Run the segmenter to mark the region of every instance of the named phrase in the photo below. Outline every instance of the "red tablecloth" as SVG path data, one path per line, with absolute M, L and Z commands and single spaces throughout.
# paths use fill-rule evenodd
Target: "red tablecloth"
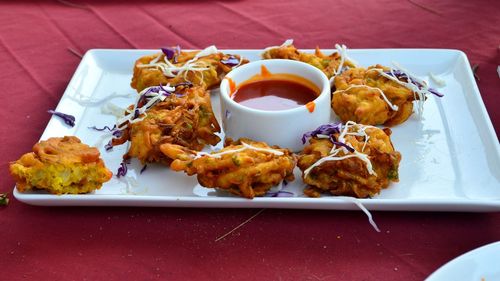
M 500 239 L 500 213 L 434 213 L 374 212 L 375 219 L 382 230 L 379 234 L 371 228 L 362 212 L 291 210 L 265 210 L 248 223 L 219 242 L 214 240 L 260 211 L 251 209 L 105 208 L 60 208 L 28 206 L 14 200 L 6 207 L 0 208 L 0 279 L 67 280 L 126 279 L 199 280 L 253 279 L 258 280 L 421 280 L 447 261 L 468 250 Z M 334 43 L 341 42 L 352 48 L 447 48 L 464 50 L 473 64 L 478 64 L 479 89 L 496 131 L 500 131 L 500 81 L 496 69 L 500 62 L 500 1 L 411 0 L 405 1 L 374 0 L 326 1 L 303 0 L 297 1 L 274 0 L 240 1 L 147 1 L 71 2 L 61 1 L 20 1 L 0 4 L 0 99 L 1 181 L 0 192 L 10 192 L 15 184 L 8 174 L 8 162 L 16 159 L 38 140 L 50 117 L 45 111 L 55 107 L 80 60 L 69 49 L 82 53 L 91 48 L 151 48 L 179 44 L 185 48 L 201 48 L 214 43 L 220 48 L 260 48 L 281 43 L 285 38 L 294 38 L 299 48 L 332 48 Z

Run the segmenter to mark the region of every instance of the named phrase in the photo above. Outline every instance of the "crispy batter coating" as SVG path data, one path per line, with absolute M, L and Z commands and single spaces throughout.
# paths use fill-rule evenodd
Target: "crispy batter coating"
M 339 75 L 335 77 L 334 82 L 335 90 L 332 97 L 332 107 L 335 112 L 343 122 L 352 121 L 369 125 L 378 125 L 393 126 L 402 123 L 407 120 L 413 111 L 413 102 L 417 96 L 409 89 L 397 83 L 382 76 L 377 72 L 371 69 L 381 69 L 388 72 L 389 68 L 380 65 L 376 65 L 367 68 L 367 69 L 360 67 L 348 69 Z M 380 89 L 386 97 L 390 103 L 398 107 L 395 111 L 384 99 L 379 90 L 374 88 Z
M 202 57 L 196 60 L 196 66 L 209 68 L 207 70 L 195 71 L 191 70 L 180 72 L 174 77 L 166 77 L 159 67 L 141 67 L 141 65 L 146 65 L 153 61 L 160 55 L 158 62 L 164 62 L 166 58 L 163 53 L 159 53 L 142 57 L 137 60 L 134 67 L 133 77 L 131 83 L 131 87 L 135 89 L 139 92 L 148 87 L 153 86 L 170 84 L 174 85 L 185 82 L 190 82 L 197 86 L 202 86 L 207 89 L 218 86 L 225 75 L 232 70 L 232 66 L 222 63 L 221 60 L 226 60 L 234 56 L 238 61 L 242 59 L 241 64 L 248 63 L 248 60 L 239 57 L 241 56 L 225 54 L 219 52 L 217 53 Z M 178 56 L 169 60 L 173 65 L 182 66 L 188 61 L 194 58 L 199 51 L 192 51 L 186 52 L 182 51 Z
M 157 162 L 169 165 L 172 160 L 160 151 L 160 146 L 166 143 L 177 144 L 193 150 L 200 151 L 206 144 L 215 145 L 221 140 L 215 133 L 220 131 L 220 127 L 212 110 L 210 98 L 210 93 L 202 87 L 178 87 L 178 95 L 172 95 L 163 101 L 157 103 L 146 112 L 146 115 L 139 116 L 143 120 L 131 123 L 125 128 L 121 137 L 117 139 L 113 139 L 113 145 L 118 145 L 130 140 L 130 146 L 128 151 L 124 156 L 125 159 L 134 157 L 139 159 L 143 164 Z
M 181 146 L 170 144 L 164 144 L 160 148 L 168 157 L 177 159 L 171 163 L 171 169 L 178 171 L 184 171 L 189 175 L 197 174 L 197 179 L 202 186 L 212 188 L 218 188 L 229 191 L 231 193 L 251 199 L 257 196 L 262 196 L 274 186 L 278 185 L 283 180 L 291 181 L 294 179 L 293 172 L 295 165 L 295 159 L 291 152 L 287 149 L 281 149 L 277 146 L 269 147 L 265 142 L 258 142 L 247 139 L 242 139 L 232 143 L 226 143 L 225 147 L 217 153 L 209 155 L 200 155 L 200 157 L 194 157 L 194 151 L 190 151 Z M 244 144 L 260 149 L 271 150 L 278 154 L 274 154 L 268 151 L 257 150 L 252 148 L 245 148 Z
M 341 57 L 339 53 L 335 52 L 328 56 L 322 53 L 320 49 L 317 46 L 314 54 L 306 53 L 299 51 L 295 46 L 291 45 L 287 45 L 285 46 L 281 46 L 276 48 L 272 48 L 266 51 L 262 55 L 263 59 L 286 59 L 300 61 L 311 65 L 319 69 L 326 74 L 327 77 L 329 78 L 333 77 L 341 62 Z M 345 60 L 343 66 L 354 67 L 354 65 L 350 60 Z
M 66 136 L 62 138 L 50 138 L 46 141 L 42 141 L 34 145 L 33 152 L 24 154 L 19 160 L 10 163 L 10 173 L 15 178 L 17 189 L 21 192 L 38 189 L 42 189 L 54 194 L 71 194 L 88 193 L 101 188 L 102 184 L 108 181 L 112 177 L 112 173 L 105 166 L 100 156 L 99 150 L 82 143 L 77 137 L 71 136 Z
M 310 170 L 309 174 L 303 176 L 303 180 L 308 186 L 303 192 L 310 197 L 319 197 L 322 192 L 329 192 L 335 195 L 339 195 L 352 196 L 360 198 L 364 198 L 373 196 L 377 194 L 391 182 L 395 182 L 399 181 L 398 174 L 398 169 L 401 158 L 401 154 L 395 151 L 390 139 L 391 130 L 387 128 L 383 130 L 375 127 L 370 126 L 364 130 L 369 137 L 365 146 L 365 140 L 363 136 L 347 135 L 344 141 L 349 144 L 357 151 L 367 155 L 376 174 L 369 174 L 366 163 L 357 157 L 353 157 L 340 160 L 334 160 L 326 161 L 315 167 Z M 299 156 L 297 165 L 303 171 L 309 168 L 320 159 L 329 155 L 334 144 L 328 139 L 314 137 L 310 140 L 310 144 L 306 146 Z M 352 153 L 345 154 L 344 152 L 340 152 L 337 156 L 341 157 Z M 335 140 L 339 134 L 334 134 Z

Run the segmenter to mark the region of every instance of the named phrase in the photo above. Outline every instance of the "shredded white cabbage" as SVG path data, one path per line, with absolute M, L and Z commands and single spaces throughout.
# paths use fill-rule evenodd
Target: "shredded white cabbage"
M 359 199 L 353 197 L 341 196 L 334 197 L 342 200 L 353 203 L 357 206 L 367 215 L 369 222 L 372 226 L 377 232 L 381 232 L 379 228 L 373 219 L 373 218 L 369 210 L 363 205 Z
M 425 99 L 427 95 L 432 95 L 426 82 L 423 80 L 419 78 L 414 74 L 405 68 L 404 68 L 397 62 L 393 61 L 394 69 L 398 70 L 403 73 L 407 76 L 407 82 L 409 83 L 406 83 L 407 87 L 414 92 L 414 94 L 418 95 L 419 99 L 417 101 L 418 108 L 418 112 L 420 116 L 423 116 L 424 105 Z M 421 88 L 410 80 L 414 80 L 421 85 L 422 88 Z M 392 69 L 391 72 L 393 72 Z
M 397 83 L 398 84 L 403 86 L 409 89 L 416 95 L 414 98 L 417 103 L 417 111 L 420 116 L 424 115 L 423 114 L 423 107 L 426 95 L 431 94 L 428 90 L 426 83 L 422 80 L 412 77 L 417 82 L 422 84 L 422 89 L 420 89 L 418 85 L 414 84 L 410 79 L 410 74 L 401 69 L 396 69 L 404 73 L 408 77 L 407 82 L 401 81 L 394 75 L 389 75 L 385 73 L 383 69 L 377 68 L 372 68 L 367 71 L 376 71 L 382 76 Z M 393 69 L 391 69 L 391 73 L 393 73 Z
M 270 50 L 275 49 L 282 47 L 287 47 L 293 44 L 293 39 L 287 39 L 284 43 L 279 46 L 271 46 L 264 49 L 263 52 L 264 53 Z
M 157 63 L 161 58 L 162 57 L 162 53 L 159 53 L 154 59 L 149 62 L 152 64 Z
M 85 96 L 80 93 L 75 89 L 75 94 L 73 95 L 67 95 L 68 98 L 78 103 L 83 106 L 90 107 L 99 106 L 103 103 L 112 99 L 119 98 L 128 98 L 132 95 L 131 93 L 125 94 L 118 94 L 115 92 L 110 95 L 104 97 L 100 99 L 93 99 Z
M 347 48 L 346 46 L 342 44 L 343 45 L 335 44 L 335 47 L 341 58 L 340 64 L 335 72 L 335 76 L 341 73 L 342 68 L 347 56 L 346 54 Z
M 171 63 L 165 55 L 163 63 L 159 61 L 159 57 L 161 57 L 161 54 L 147 64 L 140 64 L 136 67 L 143 68 L 156 68 L 162 71 L 165 76 L 172 78 L 183 73 L 185 76 L 188 71 L 202 71 L 210 69 L 206 65 L 197 61 L 199 58 L 207 56 L 218 53 L 217 48 L 213 45 L 204 49 L 199 52 L 191 59 L 186 62 L 182 65 L 177 66 Z
M 233 69 L 239 67 L 242 63 L 244 59 L 244 57 L 240 55 L 240 58 L 238 64 L 232 67 L 231 69 Z
M 346 89 L 342 90 L 338 90 L 334 92 L 334 94 L 338 92 L 344 92 L 348 91 L 353 88 L 366 88 L 378 91 L 384 100 L 394 112 L 398 110 L 398 106 L 395 105 L 390 102 L 384 93 L 380 88 L 372 87 L 371 87 L 367 85 L 351 85 Z
M 262 148 L 254 146 L 251 145 L 244 142 L 241 142 L 241 143 L 243 147 L 236 149 L 227 150 L 212 154 L 205 152 L 197 152 L 195 159 L 204 156 L 215 158 L 221 158 L 222 155 L 234 153 L 243 151 L 249 149 L 263 152 L 272 153 L 272 154 L 280 156 L 284 154 L 283 152 L 275 149 L 267 148 Z
M 214 54 L 215 54 L 219 51 L 218 50 L 215 45 L 212 45 L 204 49 L 197 53 L 193 59 L 190 60 L 193 61 L 194 61 L 202 57 L 207 56 Z
M 367 170 L 368 170 L 370 174 L 376 174 L 373 170 L 371 163 L 366 154 L 363 154 L 356 151 L 353 152 L 355 153 L 342 156 L 329 155 L 320 159 L 304 171 L 304 177 L 308 177 L 307 176 L 311 170 L 317 166 L 318 166 L 325 162 L 330 161 L 342 160 L 350 158 L 358 158 L 365 162 L 367 166 Z
M 149 188 L 141 186 L 138 181 L 135 177 L 129 176 L 127 176 L 127 175 L 116 179 L 121 182 L 122 182 L 126 185 L 124 193 L 126 194 L 135 195 L 146 195 Z
M 140 92 L 134 104 L 134 109 L 127 111 L 129 113 L 117 120 L 117 129 L 121 130 L 125 128 L 129 123 L 135 123 L 143 120 L 147 115 L 146 111 L 153 105 L 157 102 L 165 100 L 166 98 L 165 94 L 168 93 L 175 92 L 175 87 L 170 87 L 170 84 L 168 84 L 165 86 L 156 93 L 155 92 L 151 92 L 146 95 L 150 98 L 146 104 L 139 108 L 138 107 L 138 103 L 140 98 L 145 94 L 152 88 L 156 88 L 158 86 L 149 87 Z M 135 119 L 136 115 L 145 115 L 140 118 L 136 118 Z
M 438 87 L 445 87 L 446 85 L 446 81 L 440 78 L 431 72 L 429 72 L 429 76 Z
M 365 131 L 368 128 L 376 128 L 376 127 L 369 125 L 365 125 L 357 124 L 356 122 L 352 121 L 347 121 L 343 127 L 343 129 L 338 138 L 338 141 L 344 143 L 348 144 L 345 139 L 345 136 L 348 135 L 359 136 L 364 138 L 364 144 L 361 152 L 363 152 L 366 145 L 370 137 L 369 136 Z M 343 147 L 341 147 L 344 153 L 348 153 L 347 149 Z M 348 131 L 350 130 L 349 129 L 354 127 L 357 130 L 353 132 Z M 335 144 L 332 149 L 331 154 L 336 148 Z
M 341 60 L 337 70 L 334 71 L 334 75 L 331 77 L 329 81 L 331 86 L 333 86 L 335 77 L 341 74 L 345 61 L 349 60 L 351 63 L 355 65 L 356 63 L 352 59 L 347 56 L 347 47 L 344 45 L 335 44 L 335 49 L 336 47 L 337 52 L 340 56 Z
M 112 115 L 116 117 L 117 118 L 121 118 L 126 110 L 128 109 L 124 108 L 123 108 L 116 105 L 113 103 L 109 102 L 101 106 L 101 113 L 103 114 Z
M 402 72 L 408 76 L 409 77 L 411 76 L 413 80 L 414 80 L 419 83 L 425 86 L 428 84 L 423 80 L 419 78 L 413 73 L 411 72 L 407 69 L 401 66 L 398 62 L 394 61 L 391 63 L 394 65 L 394 69 L 398 70 Z
M 338 141 L 344 143 L 353 149 L 354 149 L 350 143 L 345 140 L 345 136 L 348 135 L 360 136 L 364 137 L 364 144 L 361 152 L 354 150 L 354 152 L 351 152 L 346 148 L 342 146 L 338 147 L 334 144 L 331 150 L 329 155 L 323 157 L 318 160 L 304 171 L 304 177 L 307 177 L 311 170 L 325 162 L 330 161 L 336 161 L 351 158 L 357 158 L 365 162 L 366 167 L 369 174 L 373 175 L 377 175 L 373 168 L 372 164 L 369 158 L 366 154 L 362 153 L 368 141 L 369 137 L 365 131 L 368 127 L 376 128 L 372 126 L 358 124 L 352 121 L 348 121 L 345 125 L 342 126 L 342 130 L 338 137 Z M 352 128 L 356 129 L 352 133 L 348 130 Z M 341 151 L 345 154 L 341 156 L 337 156 Z

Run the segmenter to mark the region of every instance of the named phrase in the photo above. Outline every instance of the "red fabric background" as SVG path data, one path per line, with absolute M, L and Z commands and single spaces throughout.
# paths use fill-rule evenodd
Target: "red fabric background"
M 42 280 L 151 279 L 174 280 L 186 279 L 233 280 L 421 280 L 447 261 L 462 253 L 487 243 L 500 240 L 500 213 L 429 213 L 373 212 L 382 232 L 376 234 L 361 212 L 294 210 L 265 210 L 251 221 L 221 241 L 213 241 L 254 214 L 259 210 L 227 209 L 125 208 L 44 208 L 25 205 L 13 199 L 8 207 L 0 208 L 0 264 L 2 280 L 29 279 Z M 202 1 L 122 1 L 68 2 L 62 1 L 19 1 L 0 4 L 0 105 L 1 179 L 0 192 L 10 192 L 15 184 L 8 174 L 8 162 L 16 159 L 38 140 L 50 117 L 45 111 L 55 107 L 80 60 L 69 48 L 81 53 L 93 48 L 151 48 L 179 44 L 185 48 L 201 48 L 214 43 L 220 48 L 258 48 L 279 44 L 287 38 L 294 38 L 299 48 L 332 48 L 334 43 L 341 42 L 352 48 L 447 48 L 464 50 L 472 64 L 478 64 L 479 86 L 483 100 L 498 134 L 500 127 L 500 80 L 495 68 L 500 64 L 500 1 L 416 0 L 398 1 L 380 0 L 320 1 L 310 0 Z

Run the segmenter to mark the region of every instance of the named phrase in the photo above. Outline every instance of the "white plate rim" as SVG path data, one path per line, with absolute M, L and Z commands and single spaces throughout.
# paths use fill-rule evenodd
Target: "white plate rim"
M 490 243 L 474 249 L 467 252 L 453 259 L 446 263 L 435 271 L 424 280 L 428 281 L 451 280 L 449 279 L 444 279 L 448 273 L 453 273 L 452 271 L 455 264 L 459 262 L 468 258 L 473 259 L 471 260 L 478 261 L 490 258 L 485 256 L 486 252 L 487 252 L 493 249 L 497 249 L 500 253 L 500 241 L 495 241 L 497 242 Z M 497 267 L 497 273 L 500 274 L 500 267 Z M 466 271 L 469 269 L 465 268 L 462 270 Z M 488 278 L 484 280 L 489 280 Z
M 256 208 L 260 207 L 279 208 L 333 209 L 358 209 L 354 204 L 333 197 L 317 199 L 305 198 L 292 198 L 297 201 L 289 205 L 289 198 L 256 198 L 250 201 L 242 198 L 201 198 L 194 197 L 189 199 L 173 196 L 151 196 L 135 195 L 131 198 L 124 198 L 120 195 L 100 195 L 90 198 L 86 195 L 67 195 L 57 196 L 46 194 L 19 193 L 15 187 L 13 193 L 16 199 L 28 204 L 50 206 L 84 205 L 89 206 L 154 206 L 203 207 Z M 500 200 L 492 199 L 475 200 L 453 199 L 418 200 L 398 199 L 359 199 L 369 210 L 435 211 L 469 211 L 473 212 L 500 211 Z M 472 86 L 474 91 L 473 96 L 477 103 L 482 124 L 486 127 L 488 142 L 497 144 L 492 152 L 496 158 L 500 158 L 500 145 L 498 145 L 496 134 L 481 97 L 471 69 L 466 69 L 468 79 L 473 81 Z M 423 49 L 410 48 L 406 49 L 350 49 L 349 53 L 377 52 L 381 53 L 394 52 L 432 52 L 453 53 L 461 57 L 468 63 L 467 56 L 461 50 L 445 49 Z M 158 51 L 153 49 L 142 50 L 128 49 L 91 49 L 86 52 L 61 99 L 68 93 L 69 87 L 76 78 L 76 74 L 82 66 L 84 61 L 87 57 L 99 52 L 110 53 L 118 52 L 133 53 L 141 52 L 146 53 L 153 53 Z M 241 49 L 233 50 L 225 49 L 224 52 L 258 52 L 263 51 L 258 49 Z M 60 110 L 61 104 L 60 102 L 55 110 Z M 310 205 L 310 201 L 315 201 L 314 207 Z M 306 49 L 302 51 L 312 52 L 312 49 Z M 406 204 L 413 204 L 409 207 L 402 207 Z M 52 122 L 56 122 L 53 117 L 47 126 Z M 332 208 L 331 202 L 337 204 Z M 325 49 L 324 52 L 335 51 Z M 219 203 L 224 202 L 222 207 Z

